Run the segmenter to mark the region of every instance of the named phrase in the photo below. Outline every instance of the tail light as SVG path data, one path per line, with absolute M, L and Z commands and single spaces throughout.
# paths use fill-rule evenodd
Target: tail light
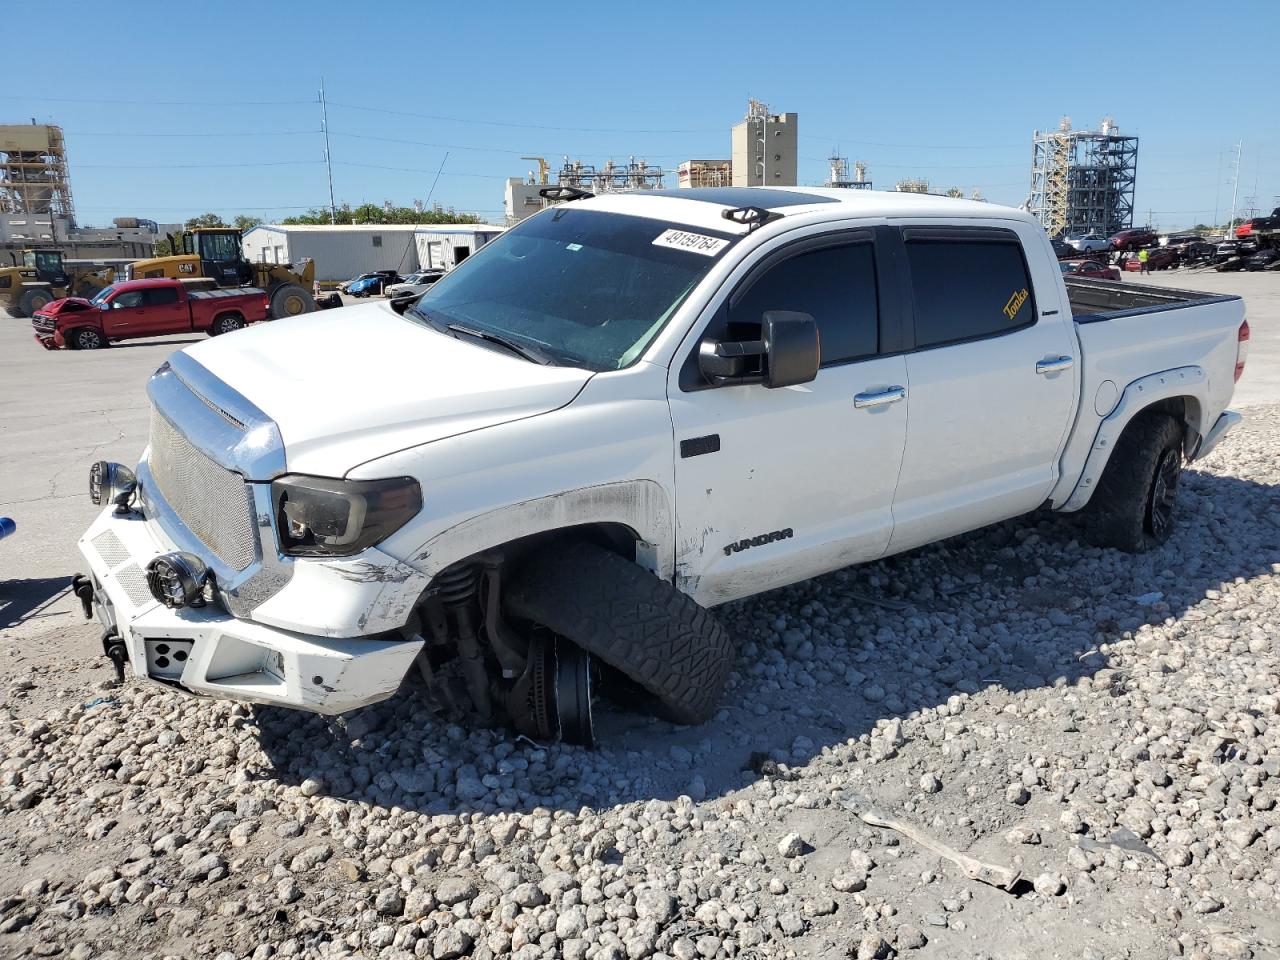
M 1238 383 L 1243 373 L 1247 357 L 1250 331 L 1247 320 L 1241 323 L 1238 332 L 1238 340 L 1237 353 L 1234 376 L 1234 380 Z

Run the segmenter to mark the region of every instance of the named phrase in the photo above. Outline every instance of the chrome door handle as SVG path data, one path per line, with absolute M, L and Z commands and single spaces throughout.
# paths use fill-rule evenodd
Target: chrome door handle
M 1060 372 L 1071 368 L 1074 363 L 1074 359 L 1069 356 L 1060 356 L 1053 359 L 1037 361 L 1035 370 L 1037 374 L 1044 375 L 1051 373 Z
M 883 390 L 859 393 L 854 396 L 854 404 L 856 409 L 868 408 L 881 406 L 897 402 L 906 398 L 906 389 L 901 386 L 892 386 Z

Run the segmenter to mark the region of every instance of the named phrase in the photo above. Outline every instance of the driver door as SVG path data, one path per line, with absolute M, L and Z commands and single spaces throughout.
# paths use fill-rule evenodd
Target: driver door
M 831 233 L 827 232 L 783 244 L 745 269 L 702 333 L 687 340 L 673 367 L 669 398 L 676 443 L 676 574 L 681 586 L 703 605 L 712 605 L 815 576 L 849 564 L 878 558 L 885 552 L 893 530 L 892 504 L 906 442 L 907 414 L 906 363 L 901 355 L 891 356 L 895 334 L 887 334 L 887 324 L 899 321 L 896 306 L 878 296 L 876 238 L 870 228 Z M 765 310 L 799 311 L 813 315 L 820 332 L 822 364 L 813 382 L 777 390 L 754 384 L 711 386 L 700 375 L 696 357 L 701 339 L 750 339 Z
M 127 335 L 134 336 L 143 335 L 147 324 L 145 302 L 145 290 L 138 289 L 120 292 L 109 301 L 102 313 L 103 329 L 108 338 Z

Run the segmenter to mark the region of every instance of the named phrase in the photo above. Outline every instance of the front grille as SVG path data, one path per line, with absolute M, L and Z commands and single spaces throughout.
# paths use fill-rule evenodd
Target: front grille
M 160 493 L 191 532 L 225 564 L 237 572 L 249 566 L 255 558 L 256 539 L 250 491 L 240 474 L 223 468 L 198 449 L 161 414 L 153 408 L 151 422 L 149 468 Z
M 32 326 L 38 330 L 50 332 L 54 331 L 57 322 L 52 318 L 39 315 L 35 315 L 31 319 Z

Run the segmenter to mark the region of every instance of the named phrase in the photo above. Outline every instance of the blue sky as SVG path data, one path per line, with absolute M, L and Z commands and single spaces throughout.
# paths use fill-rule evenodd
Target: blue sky
M 173 222 L 206 210 L 276 219 L 328 201 L 316 91 L 324 74 L 338 203 L 426 200 L 441 161 L 446 161 L 431 200 L 500 219 L 504 178 L 530 170 L 522 155 L 624 160 L 632 154 L 671 169 L 686 158 L 729 156 L 729 131 L 754 95 L 776 111 L 800 113 L 800 183 L 822 183 L 831 151 L 866 162 L 877 187 L 922 175 L 938 190 L 954 185 L 1015 206 L 1028 195 L 1032 131 L 1051 129 L 1067 114 L 1078 128 L 1095 128 L 1110 113 L 1124 132 L 1140 136 L 1135 219 L 1167 228 L 1228 217 L 1234 144 L 1244 140 L 1238 195 L 1268 212 L 1280 199 L 1280 107 L 1244 65 L 1269 62 L 1280 43 L 1280 2 L 1241 0 L 1228 4 L 1151 0 L 1096 6 L 1031 2 L 946 2 L 622 4 L 437 3 L 231 2 L 182 5 L 130 2 L 104 18 L 101 3 L 58 3 L 56 39 L 43 6 L 25 2 L 7 13 L 13 36 L 49 36 L 49 42 L 9 45 L 0 121 L 60 122 L 66 132 L 78 218 L 92 225 L 123 214 Z

